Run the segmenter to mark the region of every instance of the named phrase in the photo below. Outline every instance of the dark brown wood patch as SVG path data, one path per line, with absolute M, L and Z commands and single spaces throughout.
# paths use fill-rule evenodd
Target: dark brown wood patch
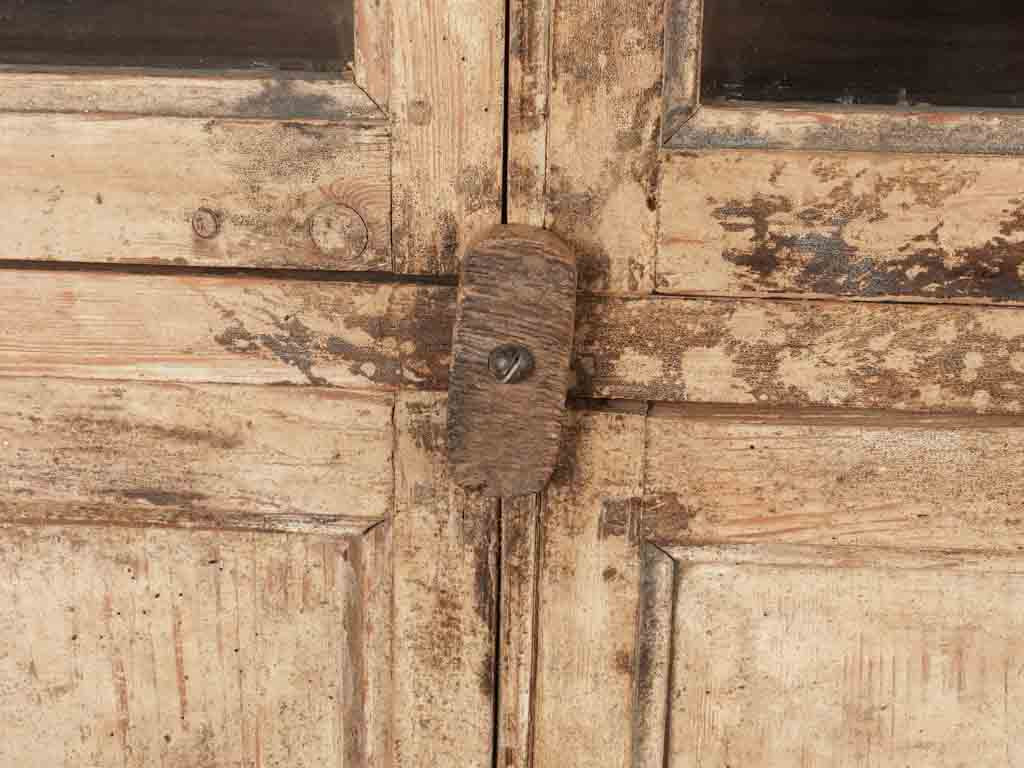
M 467 252 L 462 268 L 449 389 L 448 441 L 454 477 L 462 485 L 483 488 L 488 495 L 507 496 L 542 490 L 554 468 L 569 377 L 575 303 L 576 269 L 574 253 L 557 236 L 539 229 L 520 225 L 496 227 Z M 534 370 L 522 381 L 502 384 L 492 373 L 488 364 L 493 350 L 504 345 L 524 345 L 533 356 Z

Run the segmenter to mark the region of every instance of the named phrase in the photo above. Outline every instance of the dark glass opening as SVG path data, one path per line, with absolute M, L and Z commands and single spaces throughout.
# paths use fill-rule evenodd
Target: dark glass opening
M 353 0 L 0 0 L 0 63 L 39 65 L 116 65 L 133 66 L 278 68 L 326 71 L 342 70 L 352 58 L 354 47 Z
M 1024 3 L 987 0 L 704 0 L 701 100 L 735 100 L 817 102 L 882 105 L 927 105 L 998 108 L 1024 106 Z

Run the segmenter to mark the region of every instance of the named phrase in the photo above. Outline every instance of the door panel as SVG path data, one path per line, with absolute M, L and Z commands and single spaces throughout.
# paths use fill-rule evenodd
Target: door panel
M 0 227 L 0 451 L 6 467 L 0 489 L 0 766 L 172 766 L 490 766 L 492 762 L 498 543 L 497 502 L 454 487 L 448 473 L 443 433 L 455 292 L 451 277 L 404 278 L 387 272 L 450 273 L 474 233 L 500 221 L 505 5 L 428 0 L 414 4 L 357 0 L 352 72 L 61 68 L 59 58 L 0 71 L 4 222 Z
M 547 491 L 529 499 L 503 499 L 499 756 L 504 768 L 663 766 L 1014 765 L 1021 749 L 1018 718 L 1020 547 L 1016 459 L 1022 392 L 1018 200 L 1015 180 L 1024 122 L 1018 110 L 701 101 L 702 11 L 715 0 L 630 1 L 521 0 L 510 5 L 510 213 L 545 223 L 576 247 L 581 278 L 574 352 L 577 382 L 558 469 Z
M 387 632 L 369 632 L 369 616 L 383 615 L 389 598 L 387 581 L 371 571 L 388 568 L 372 544 L 357 537 L 319 537 L 181 530 L 42 526 L 5 528 L 0 555 L 4 695 L 0 699 L 4 727 L 0 763 L 11 766 L 78 765 L 362 765 L 385 745 L 386 708 L 378 699 L 387 683 Z

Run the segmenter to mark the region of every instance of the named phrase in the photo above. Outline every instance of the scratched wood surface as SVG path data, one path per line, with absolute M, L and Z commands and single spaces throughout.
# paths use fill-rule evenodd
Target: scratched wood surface
M 308 384 L 391 390 L 403 385 L 442 389 L 446 387 L 455 291 L 446 287 L 179 275 L 144 275 L 0 269 L 0 376 L 55 376 L 110 379 L 263 384 Z
M 175 70 L 68 68 L 49 70 L 0 66 L 0 112 L 102 113 L 196 117 L 277 118 L 286 120 L 305 119 L 336 121 L 383 121 L 384 117 L 375 103 L 348 77 L 341 73 L 327 75 L 281 72 L 253 73 L 234 70 L 197 72 Z
M 1022 615 L 1016 606 L 1023 583 L 1020 570 L 1000 574 L 956 570 L 955 566 L 910 569 L 774 565 L 769 558 L 755 564 L 691 563 L 681 570 L 676 610 L 668 766 L 737 764 L 843 766 L 871 764 L 880 766 L 981 764 L 993 766 L 1015 766 L 1024 756 L 1020 702 L 1024 652 L 1020 638 Z
M 458 0 L 401 0 L 387 4 L 391 13 L 392 58 L 388 76 L 391 87 L 389 107 L 393 132 L 394 208 L 393 242 L 396 271 L 407 273 L 456 273 L 462 252 L 481 233 L 501 221 L 505 34 L 505 3 L 495 0 L 464 2 Z
M 385 394 L 355 393 L 323 388 L 281 389 L 258 387 L 0 378 L 0 457 L 5 469 L 0 491 L 0 521 L 253 529 L 302 532 L 361 533 L 389 515 L 392 498 L 392 396 Z
M 496 702 L 496 670 L 497 564 L 499 541 L 497 500 L 462 491 L 452 482 L 445 441 L 446 397 L 439 393 L 402 393 L 395 407 L 395 506 L 390 531 L 394 565 L 393 619 L 394 623 L 393 670 L 395 704 L 392 736 L 394 764 L 399 768 L 443 765 L 488 768 L 493 766 L 493 719 Z
M 0 226 L 3 259 L 223 266 L 324 268 L 351 270 L 389 269 L 389 159 L 387 134 L 384 126 L 139 117 L 12 113 L 0 116 L 5 141 L 0 146 L 0 163 L 5 167 L 5 183 L 0 197 L 5 213 Z M 196 223 L 197 212 L 209 220 L 205 227 Z
M 666 293 L 734 295 L 801 295 L 1019 301 L 1024 297 L 1022 262 L 1024 255 L 1024 214 L 1018 181 L 1024 165 L 1016 158 L 931 156 L 888 154 L 785 153 L 722 151 L 664 155 L 657 288 Z
M 364 765 L 380 741 L 385 718 L 387 626 L 370 624 L 390 598 L 385 584 L 378 584 L 373 574 L 388 572 L 372 541 L 245 533 L 108 528 L 7 526 L 0 530 L 0 667 L 4 693 L 0 702 L 5 737 L 0 741 L 0 763 L 31 768 L 59 765 L 184 768 L 199 765 Z
M 544 227 L 546 208 L 544 192 L 547 167 L 547 126 L 549 111 L 548 101 L 551 73 L 550 46 L 551 0 L 513 0 L 509 3 L 508 90 L 507 139 L 508 168 L 506 177 L 508 222 Z
M 1014 553 L 1024 544 L 1018 500 L 1024 489 L 1017 449 L 1024 440 L 1024 419 L 1000 416 L 953 416 L 803 409 L 786 412 L 756 408 L 704 405 L 654 407 L 647 425 L 645 480 L 644 536 L 661 545 L 763 543 L 912 548 L 921 552 L 946 550 Z
M 578 252 L 581 289 L 614 293 L 649 293 L 653 289 L 660 137 L 663 3 L 643 0 L 569 0 L 550 4 L 550 94 L 548 100 L 545 190 L 546 226 L 564 237 Z M 533 0 L 537 13 L 545 13 L 545 3 Z M 519 58 L 529 67 L 530 47 Z
M 566 449 L 541 509 L 540 569 L 538 587 L 537 639 L 532 764 L 538 766 L 560 765 L 569 768 L 625 768 L 632 764 L 632 741 L 629 727 L 634 711 L 634 670 L 637 658 L 637 587 L 640 576 L 639 544 L 634 530 L 639 521 L 643 474 L 644 417 L 642 412 L 572 412 L 566 435 Z
M 1013 308 L 813 301 L 714 300 L 659 297 L 643 299 L 580 299 L 575 348 L 580 392 L 596 397 L 741 404 L 758 403 L 770 407 L 825 406 L 949 412 L 1017 413 L 1024 409 L 1021 388 L 1024 383 L 1024 314 Z
M 543 501 L 540 494 L 502 498 L 500 514 L 501 536 L 498 671 L 498 697 L 496 719 L 497 768 L 526 768 L 533 765 L 532 752 L 535 709 L 536 641 L 540 628 L 537 622 L 538 598 Z

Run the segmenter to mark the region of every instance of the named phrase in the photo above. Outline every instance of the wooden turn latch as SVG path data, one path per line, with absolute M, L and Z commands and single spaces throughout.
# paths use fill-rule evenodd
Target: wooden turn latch
M 449 457 L 456 482 L 496 497 L 539 492 L 548 483 L 556 462 L 569 383 L 574 324 L 577 271 L 574 252 L 561 238 L 547 231 L 523 225 L 502 225 L 491 230 L 465 254 L 461 270 L 449 387 L 448 434 Z

